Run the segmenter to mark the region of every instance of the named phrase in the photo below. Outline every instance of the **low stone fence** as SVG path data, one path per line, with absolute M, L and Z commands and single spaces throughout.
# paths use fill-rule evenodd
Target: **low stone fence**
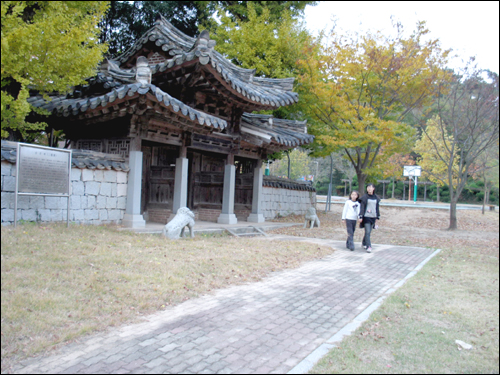
M 125 213 L 127 193 L 128 166 L 120 156 L 111 155 L 81 150 L 73 150 L 71 174 L 70 222 L 86 224 L 97 224 L 120 223 Z M 66 197 L 53 197 L 18 195 L 18 220 L 42 222 L 66 221 L 68 202 Z M 11 142 L 2 142 L 1 177 L 1 225 L 12 225 L 14 219 L 16 164 L 16 151 Z
M 265 176 L 263 183 L 262 213 L 266 219 L 273 219 L 279 216 L 287 216 L 291 214 L 304 215 L 309 207 L 316 207 L 316 190 L 307 182 L 292 181 L 288 180 L 269 176 Z

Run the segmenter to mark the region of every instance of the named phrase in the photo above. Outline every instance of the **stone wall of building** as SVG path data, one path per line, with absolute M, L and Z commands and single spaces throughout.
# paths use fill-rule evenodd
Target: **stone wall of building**
M 83 224 L 97 224 L 120 223 L 123 218 L 126 206 L 127 184 L 128 172 L 112 170 L 84 169 L 73 167 L 71 173 L 70 221 Z M 41 222 L 47 222 L 66 221 L 67 217 L 68 197 L 51 197 L 18 195 L 18 220 Z M 16 168 L 15 164 L 2 160 L 1 165 L 1 219 L 2 225 L 9 225 L 14 223 L 15 178 Z

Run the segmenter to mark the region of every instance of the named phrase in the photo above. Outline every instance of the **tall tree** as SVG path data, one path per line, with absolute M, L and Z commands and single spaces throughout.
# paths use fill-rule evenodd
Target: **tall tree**
M 316 166 L 313 167 L 310 159 L 307 154 L 304 150 L 294 149 L 288 153 L 289 158 L 284 158 L 280 160 L 277 160 L 271 164 L 270 169 L 272 175 L 277 176 L 284 177 L 288 177 L 295 180 L 307 175 L 310 175 Z M 290 168 L 290 173 L 287 172 Z
M 493 188 L 499 189 L 499 151 L 498 144 L 494 144 L 491 148 L 488 149 L 478 157 L 473 168 L 475 171 L 472 178 L 483 182 L 483 199 L 482 214 L 484 214 L 486 205 L 489 204 L 489 199 L 490 193 Z
M 310 50 L 309 57 L 300 62 L 305 73 L 300 76 L 299 94 L 301 93 L 302 110 L 308 116 L 310 133 L 316 135 L 315 156 L 326 155 L 333 151 L 343 150 L 354 167 L 358 178 L 359 188 L 363 191 L 367 177 L 378 173 L 377 168 L 378 159 L 383 154 L 386 159 L 393 153 L 408 151 L 413 144 L 414 129 L 404 122 L 407 114 L 413 109 L 426 105 L 431 100 L 433 83 L 447 78 L 447 74 L 443 69 L 448 52 L 441 50 L 438 40 L 424 41 L 424 37 L 428 32 L 424 22 L 419 22 L 416 29 L 410 37 L 405 38 L 401 24 L 395 25 L 397 33 L 395 38 L 386 38 L 379 33 L 369 33 L 364 36 L 345 36 L 332 31 L 327 40 L 322 34 Z
M 124 52 L 138 38 L 147 30 L 152 27 L 155 21 L 155 16 L 160 13 L 179 30 L 192 37 L 198 34 L 200 29 L 207 29 L 212 32 L 217 28 L 217 23 L 212 17 L 217 11 L 221 17 L 228 17 L 239 26 L 249 21 L 250 7 L 260 16 L 265 9 L 269 9 L 271 22 L 279 22 L 284 11 L 295 17 L 301 16 L 306 5 L 316 5 L 315 1 L 254 1 L 250 2 L 244 1 L 112 1 L 106 17 L 100 25 L 102 31 L 100 41 L 109 43 L 109 55 L 114 56 Z
M 431 181 L 441 186 L 449 185 L 449 170 L 450 168 L 453 185 L 456 185 L 459 171 L 459 158 L 458 149 L 454 148 L 454 154 L 452 155 L 450 150 L 446 147 L 454 143 L 453 135 L 449 133 L 448 128 L 441 128 L 439 116 L 435 116 L 427 121 L 426 125 L 423 129 L 425 134 L 416 141 L 414 151 L 421 156 L 418 158 L 419 164 L 422 168 L 422 176 L 427 178 Z
M 307 5 L 316 5 L 317 1 L 218 1 L 218 5 L 223 9 L 226 14 L 230 16 L 233 22 L 240 23 L 249 21 L 251 11 L 249 10 L 252 8 L 256 11 L 258 16 L 262 15 L 266 10 L 270 11 L 271 18 L 270 19 L 271 22 L 279 22 L 284 12 L 289 13 L 292 17 L 297 18 L 303 15 L 304 10 Z
M 210 18 L 215 11 L 216 2 L 210 1 L 112 1 L 108 12 L 100 24 L 101 31 L 100 40 L 109 44 L 109 48 L 108 55 L 115 56 L 124 52 L 132 45 L 135 40 L 139 38 L 150 28 L 154 25 L 156 15 L 161 14 L 178 29 L 189 36 L 196 36 L 198 33 L 198 28 L 201 23 L 206 27 L 216 23 Z
M 277 21 L 269 8 L 262 8 L 259 14 L 253 4 L 251 2 L 245 7 L 247 11 L 246 22 L 233 22 L 231 15 L 223 15 L 211 38 L 217 42 L 216 49 L 235 64 L 244 68 L 256 70 L 256 75 L 272 78 L 287 78 L 293 76 L 297 69 L 297 60 L 301 55 L 303 47 L 309 38 L 309 34 L 298 21 L 293 19 L 289 11 L 283 11 Z
M 72 86 L 84 83 L 86 78 L 95 74 L 96 68 L 106 50 L 106 46 L 98 42 L 99 30 L 97 26 L 105 12 L 109 2 L 81 1 L 44 1 L 40 2 L 26 1 L 1 1 L 1 135 L 3 139 L 10 135 L 13 139 L 29 140 L 30 131 L 38 133 L 47 125 L 39 122 L 32 123 L 26 120 L 27 115 L 33 110 L 27 102 L 30 88 L 43 94 L 56 91 L 65 92 Z
M 449 230 L 457 230 L 457 223 L 456 206 L 461 193 L 471 173 L 478 172 L 474 168 L 482 154 L 494 147 L 498 147 L 499 133 L 498 102 L 499 96 L 498 77 L 496 73 L 488 72 L 488 79 L 483 78 L 483 71 L 477 68 L 471 60 L 464 69 L 454 76 L 451 82 L 441 82 L 436 87 L 435 107 L 439 115 L 434 122 L 423 127 L 422 142 L 426 142 L 428 146 L 427 152 L 435 159 L 435 164 L 440 159 L 441 167 L 445 167 L 446 178 L 444 182 L 449 186 L 450 194 L 450 217 Z M 431 169 L 427 171 L 433 174 L 434 178 L 440 178 L 442 172 L 440 167 L 436 172 Z M 427 156 L 424 152 L 422 156 L 424 160 Z
M 247 69 L 255 69 L 255 75 L 271 78 L 288 78 L 298 75 L 298 69 L 297 61 L 303 58 L 304 46 L 310 44 L 310 36 L 300 20 L 294 18 L 294 13 L 287 10 L 279 8 L 275 2 L 268 2 L 276 5 L 270 9 L 261 5 L 266 2 L 238 2 L 244 4 L 246 17 L 232 17 L 230 13 L 222 10 L 220 22 L 210 35 L 217 43 L 215 48 L 234 64 Z M 263 111 L 263 113 L 272 114 L 277 118 L 298 120 L 303 118 L 294 105 L 271 111 Z M 281 151 L 268 156 L 269 160 L 280 159 L 285 156 Z M 277 14 L 277 9 L 281 10 Z

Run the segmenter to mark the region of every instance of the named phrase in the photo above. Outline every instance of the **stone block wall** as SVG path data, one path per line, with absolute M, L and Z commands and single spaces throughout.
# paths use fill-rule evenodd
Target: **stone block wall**
M 304 215 L 309 207 L 316 207 L 316 191 L 300 190 L 293 190 L 285 188 L 263 187 L 262 212 L 266 220 L 274 219 L 279 216 L 287 216 L 291 214 Z
M 73 167 L 71 173 L 70 221 L 83 224 L 99 224 L 120 223 L 125 213 L 126 204 L 128 172 L 115 170 L 79 168 Z M 66 221 L 67 217 L 68 197 L 23 196 L 18 195 L 18 220 L 43 222 Z M 16 165 L 2 159 L 1 166 L 1 225 L 11 225 L 14 221 L 15 179 Z

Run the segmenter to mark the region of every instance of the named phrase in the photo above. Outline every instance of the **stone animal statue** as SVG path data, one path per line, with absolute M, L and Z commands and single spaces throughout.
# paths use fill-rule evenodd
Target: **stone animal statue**
M 170 239 L 177 239 L 184 236 L 184 231 L 187 226 L 189 229 L 191 238 L 195 237 L 194 236 L 193 230 L 195 223 L 194 219 L 195 215 L 191 210 L 186 207 L 182 207 L 178 209 L 178 210 L 174 218 L 170 222 L 166 224 L 163 230 L 163 235 Z
M 309 207 L 305 216 L 305 221 L 304 228 L 306 228 L 308 224 L 309 221 L 310 223 L 310 229 L 313 229 L 314 226 L 320 227 L 320 222 L 316 214 L 316 210 L 314 207 Z

